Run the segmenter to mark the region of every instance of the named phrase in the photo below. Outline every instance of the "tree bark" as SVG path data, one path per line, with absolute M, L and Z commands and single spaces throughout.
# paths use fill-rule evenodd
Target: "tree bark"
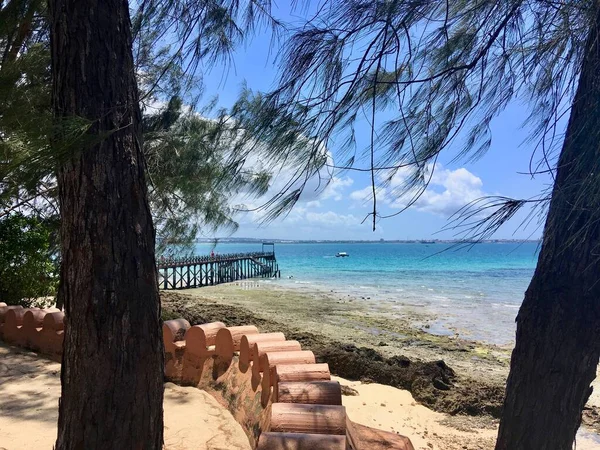
M 543 242 L 536 270 L 517 318 L 516 345 L 512 355 L 503 413 L 495 450 L 546 449 L 571 450 L 580 423 L 582 410 L 593 389 L 589 386 L 595 377 L 600 351 L 600 33 L 600 10 L 595 10 L 586 46 L 577 90 L 574 100 L 562 150 L 558 163 L 554 187 L 543 237 Z
M 62 364 L 57 450 L 74 449 L 161 449 L 163 440 L 163 352 L 154 247 L 154 230 L 148 203 L 141 143 L 139 103 L 132 54 L 132 40 L 127 0 L 49 0 L 53 86 L 53 108 L 57 121 L 56 152 L 64 151 L 66 131 L 73 117 L 85 118 L 92 124 L 77 152 L 69 152 L 58 171 L 58 182 L 61 219 L 61 291 L 67 317 Z

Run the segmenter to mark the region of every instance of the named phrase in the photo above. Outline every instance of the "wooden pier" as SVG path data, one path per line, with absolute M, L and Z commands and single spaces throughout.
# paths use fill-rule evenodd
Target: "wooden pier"
M 266 278 L 281 277 L 274 251 L 274 245 L 265 242 L 261 252 L 173 258 L 160 258 L 158 262 L 159 286 L 163 289 L 185 289 L 209 286 L 241 280 L 255 278 Z

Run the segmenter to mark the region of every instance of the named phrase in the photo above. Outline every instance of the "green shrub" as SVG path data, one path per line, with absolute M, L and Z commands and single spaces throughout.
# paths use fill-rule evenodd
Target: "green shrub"
M 46 303 L 43 298 L 55 295 L 58 283 L 58 261 L 55 253 L 52 249 L 51 241 L 55 225 L 33 216 L 28 216 L 19 213 L 3 216 L 0 220 L 0 301 L 10 304 L 20 304 L 24 306 L 34 306 Z

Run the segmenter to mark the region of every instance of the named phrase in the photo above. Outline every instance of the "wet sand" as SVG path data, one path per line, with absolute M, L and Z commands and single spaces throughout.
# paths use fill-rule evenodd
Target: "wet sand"
M 510 358 L 511 346 L 500 346 L 461 339 L 455 336 L 437 335 L 430 332 L 439 318 L 415 308 L 393 309 L 388 302 L 382 303 L 360 301 L 360 297 L 342 296 L 333 292 L 327 293 L 310 293 L 268 283 L 248 281 L 180 291 L 183 294 L 214 301 L 220 304 L 242 307 L 263 318 L 294 326 L 313 333 L 318 333 L 335 340 L 374 348 L 384 356 L 402 355 L 407 357 L 429 361 L 442 359 L 459 373 L 470 373 L 473 378 L 482 378 L 495 382 L 504 383 Z

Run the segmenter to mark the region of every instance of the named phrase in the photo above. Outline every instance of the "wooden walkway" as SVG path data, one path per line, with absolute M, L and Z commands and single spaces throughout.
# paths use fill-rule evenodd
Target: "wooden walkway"
M 158 263 L 159 285 L 162 289 L 182 289 L 197 288 L 253 278 L 266 278 L 279 277 L 280 273 L 274 252 L 264 252 L 219 255 L 170 259 L 161 258 Z

